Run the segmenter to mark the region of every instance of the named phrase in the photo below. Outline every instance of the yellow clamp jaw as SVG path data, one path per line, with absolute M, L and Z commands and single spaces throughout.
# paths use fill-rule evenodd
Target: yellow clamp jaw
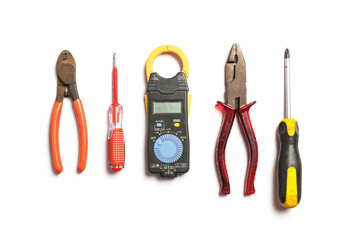
M 146 65 L 146 69 L 147 81 L 149 81 L 151 73 L 153 73 L 153 63 L 156 57 L 161 54 L 166 53 L 172 53 L 176 55 L 181 59 L 182 65 L 182 71 L 185 75 L 186 77 L 186 81 L 188 80 L 189 72 L 189 62 L 187 57 L 183 51 L 179 48 L 175 46 L 171 45 L 164 45 L 159 47 L 152 51 L 147 60 Z M 145 102 L 146 114 L 148 117 L 148 97 L 149 96 L 145 95 Z M 188 116 L 190 113 L 190 108 L 191 96 L 192 95 L 188 94 Z
M 183 51 L 179 48 L 175 46 L 171 45 L 164 45 L 159 47 L 152 51 L 147 60 L 146 65 L 146 69 L 147 81 L 149 81 L 150 76 L 153 71 L 153 63 L 156 57 L 161 54 L 166 53 L 172 53 L 176 55 L 181 59 L 182 65 L 182 72 L 184 72 L 186 77 L 186 79 L 188 79 L 189 71 L 189 62 L 187 57 Z

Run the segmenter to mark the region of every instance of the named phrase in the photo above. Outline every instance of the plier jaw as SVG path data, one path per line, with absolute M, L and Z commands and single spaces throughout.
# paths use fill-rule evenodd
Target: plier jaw
M 56 66 L 57 74 L 57 82 L 58 80 L 57 88 L 57 92 L 56 101 L 58 102 L 62 102 L 64 98 L 70 96 L 74 102 L 79 96 L 77 89 L 76 82 L 76 65 L 75 60 L 72 55 L 68 50 L 63 50 L 65 51 L 62 51 L 58 58 Z
M 238 44 L 234 44 L 230 53 L 230 55 L 225 68 L 225 82 L 226 86 L 225 99 L 225 103 L 219 102 L 217 103 L 224 107 L 224 116 L 216 147 L 216 160 L 218 164 L 219 172 L 221 180 L 221 187 L 220 194 L 230 194 L 230 187 L 225 160 L 225 151 L 228 138 L 232 128 L 235 116 L 238 115 L 243 135 L 247 142 L 249 159 L 248 160 L 248 166 L 245 184 L 245 195 L 255 193 L 254 183 L 258 157 L 258 151 L 256 139 L 249 116 L 249 108 L 256 103 L 254 102 L 246 105 L 246 64 Z
M 225 94 L 225 102 L 230 106 L 235 109 L 240 109 L 240 107 L 246 105 L 247 101 L 246 96 L 246 63 L 239 45 L 235 43 L 232 47 L 225 68 L 225 83 L 226 87 Z
M 70 52 L 64 49 L 58 58 L 56 67 L 57 73 L 57 93 L 53 108 L 51 119 L 50 132 L 51 148 L 54 168 L 56 172 L 60 174 L 62 172 L 63 168 L 60 155 L 59 140 L 59 127 L 64 97 L 70 96 L 72 98 L 79 129 L 80 147 L 78 169 L 81 173 L 86 167 L 88 144 L 87 126 L 84 109 L 77 90 L 76 81 L 76 64 L 74 59 Z

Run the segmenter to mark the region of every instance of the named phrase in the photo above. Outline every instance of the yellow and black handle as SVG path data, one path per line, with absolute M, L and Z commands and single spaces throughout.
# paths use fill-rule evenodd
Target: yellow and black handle
M 299 204 L 301 197 L 301 186 L 302 170 L 301 161 L 298 148 L 298 141 L 299 133 L 297 121 L 293 119 L 283 119 L 280 123 L 278 128 L 278 132 L 280 139 L 280 147 L 278 159 L 277 173 L 278 177 L 278 195 L 281 205 L 287 208 L 291 208 L 295 207 Z

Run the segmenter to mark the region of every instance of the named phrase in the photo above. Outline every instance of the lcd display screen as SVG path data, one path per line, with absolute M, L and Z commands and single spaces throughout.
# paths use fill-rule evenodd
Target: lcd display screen
M 153 102 L 153 114 L 176 113 L 181 113 L 181 101 L 179 102 Z

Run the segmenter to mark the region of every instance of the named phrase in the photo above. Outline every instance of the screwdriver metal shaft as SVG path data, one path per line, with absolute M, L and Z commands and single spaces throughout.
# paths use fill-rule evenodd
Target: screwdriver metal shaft
M 285 96 L 285 117 L 286 119 L 290 119 L 291 117 L 291 98 L 290 79 L 290 54 L 288 49 L 285 50 L 284 59 L 284 78 Z

